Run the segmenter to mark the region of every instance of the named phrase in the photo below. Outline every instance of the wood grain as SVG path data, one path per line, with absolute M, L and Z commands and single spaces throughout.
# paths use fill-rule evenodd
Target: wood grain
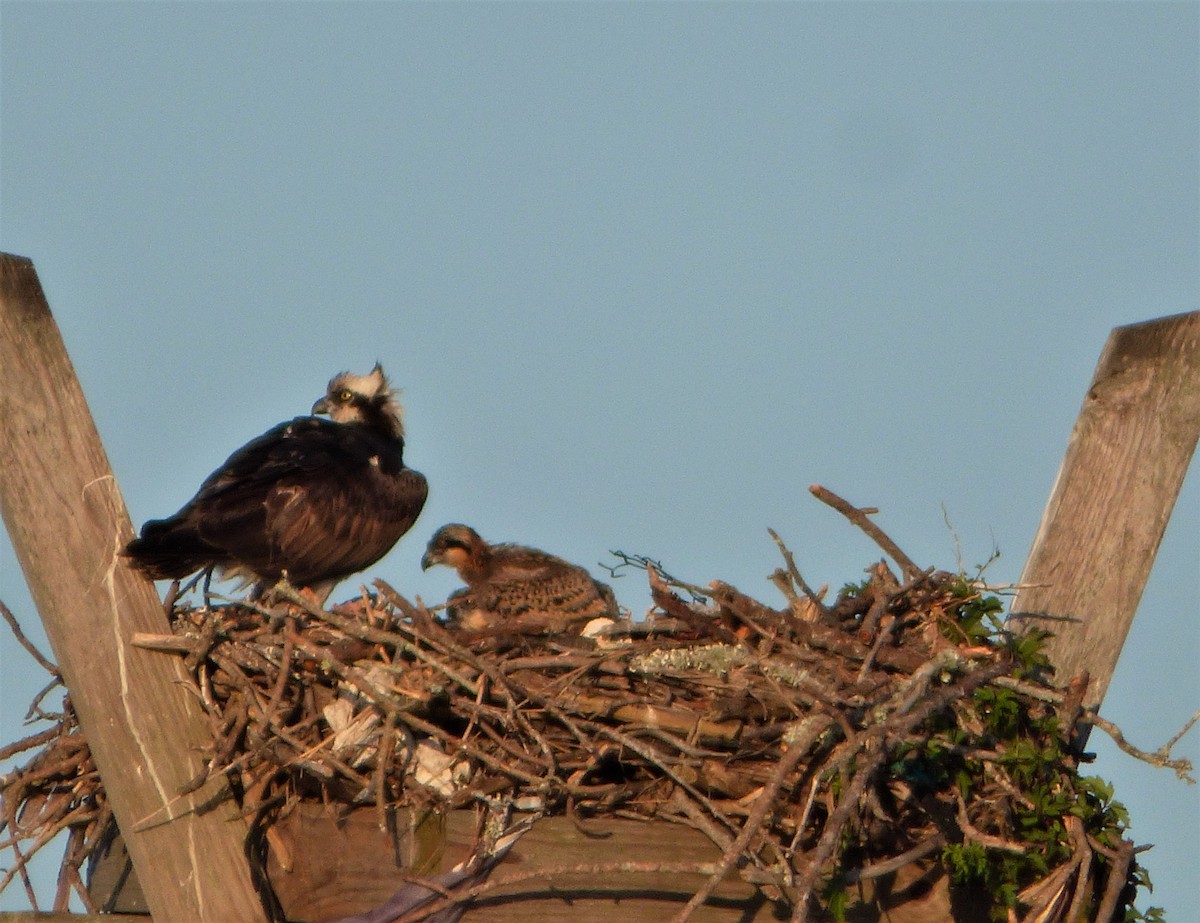
M 0 509 L 59 666 L 155 918 L 173 923 L 265 920 L 242 850 L 245 827 L 230 803 L 204 814 L 195 810 L 223 792 L 216 780 L 186 798 L 177 794 L 200 770 L 211 736 L 202 713 L 187 692 L 188 680 L 179 660 L 133 649 L 128 642 L 135 632 L 165 633 L 170 629 L 152 584 L 120 564 L 116 553 L 133 534 L 127 511 L 31 261 L 0 253 Z
M 577 822 L 565 816 L 540 819 L 494 873 L 493 880 L 529 875 L 535 876 L 487 895 L 465 913 L 463 923 L 527 923 L 532 919 L 578 923 L 659 923 L 674 916 L 706 881 L 702 874 L 650 870 L 656 864 L 716 864 L 720 851 L 699 831 L 670 823 L 614 818 Z M 290 920 L 325 921 L 379 907 L 413 875 L 423 877 L 446 871 L 469 854 L 474 834 L 474 814 L 469 809 L 418 818 L 398 810 L 398 843 L 379 830 L 378 813 L 371 807 L 335 814 L 322 804 L 302 803 L 275 825 L 268 865 L 269 878 Z M 952 893 L 937 857 L 851 886 L 845 920 L 855 923 L 985 923 L 987 915 L 969 892 Z M 715 890 L 710 903 L 697 909 L 691 923 L 766 923 L 780 919 L 779 909 L 734 873 Z M 637 874 L 553 873 L 561 868 L 636 862 L 648 870 Z M 142 904 L 135 877 L 124 882 L 112 906 L 119 912 L 135 912 Z M 109 883 L 121 877 L 122 867 L 100 872 Z M 119 847 L 105 861 L 122 861 Z M 815 919 L 821 923 L 833 919 L 824 914 Z
M 1200 434 L 1200 311 L 1113 329 L 1099 360 L 1020 581 L 1022 587 L 1012 604 L 1014 624 L 1043 628 L 1055 633 L 1046 650 L 1057 669 L 1055 680 L 1064 685 L 1085 671 L 1091 675 L 1084 705 L 1097 707 L 1104 697 Z M 1154 666 L 1146 665 L 1148 678 Z
M 577 822 L 567 816 L 540 819 L 493 874 L 493 879 L 548 872 L 498 890 L 468 909 L 463 923 L 528 923 L 530 919 L 570 920 L 574 923 L 610 923 L 614 920 L 651 923 L 671 919 L 706 881 L 702 874 L 648 870 L 656 864 L 716 864 L 721 852 L 698 830 L 669 823 L 616 818 Z M 402 872 L 388 861 L 389 853 L 372 809 L 356 810 L 336 824 L 318 808 L 307 804 L 277 827 L 284 842 L 295 843 L 295 851 L 310 854 L 301 863 L 319 862 L 319 880 L 312 878 L 314 870 L 294 866 L 289 874 L 272 861 L 269 875 L 290 917 L 320 920 L 377 907 L 403 882 Z M 987 915 L 952 908 L 946 877 L 937 863 L 907 866 L 898 873 L 853 887 L 845 918 L 850 923 L 865 923 L 885 918 L 892 923 L 982 923 Z M 468 855 L 474 836 L 473 812 L 459 810 L 442 817 L 440 838 L 433 823 L 427 820 L 423 836 L 402 838 L 401 857 L 424 874 L 447 870 Z M 780 909 L 737 875 L 732 873 L 691 917 L 692 923 L 764 923 L 779 919 Z M 611 863 L 642 864 L 647 872 L 601 875 L 586 871 L 548 874 L 551 870 Z M 337 873 L 329 870 L 335 852 L 350 859 Z

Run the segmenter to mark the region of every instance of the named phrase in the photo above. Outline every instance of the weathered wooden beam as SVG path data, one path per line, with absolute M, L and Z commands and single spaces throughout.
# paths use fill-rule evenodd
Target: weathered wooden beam
M 1200 311 L 1113 329 L 1102 353 L 1021 578 L 1010 619 L 1017 625 L 1043 628 L 1055 633 L 1047 648 L 1059 682 L 1065 684 L 1085 671 L 1091 676 L 1084 705 L 1098 706 L 1104 697 L 1200 434 Z
M 674 917 L 708 878 L 700 869 L 718 862 L 721 851 L 700 831 L 674 823 L 609 817 L 586 820 L 560 816 L 540 818 L 493 874 L 492 883 L 515 876 L 529 876 L 496 890 L 466 911 L 462 923 L 524 923 L 538 919 L 576 923 L 659 923 Z M 330 920 L 374 910 L 412 878 L 442 874 L 469 855 L 474 844 L 477 818 L 472 810 L 458 809 L 434 817 L 397 811 L 398 841 L 380 830 L 375 808 L 359 808 L 335 817 L 320 803 L 301 802 L 274 826 L 267 866 L 269 877 L 289 920 Z M 947 874 L 933 857 L 852 885 L 844 913 L 845 923 L 875 923 L 882 919 L 912 923 L 987 923 L 986 904 L 971 889 L 960 888 L 952 898 Z M 770 923 L 779 919 L 778 908 L 734 871 L 717 887 L 711 901 L 694 912 L 691 923 Z M 123 866 L 105 870 L 106 883 L 91 896 L 111 903 L 118 912 L 134 913 L 141 905 L 136 881 L 119 874 Z M 623 872 L 596 873 L 595 865 L 626 866 Z M 809 917 L 817 923 L 833 923 L 832 912 Z M 665 871 L 663 864 L 678 864 L 683 870 Z M 120 863 L 119 851 L 110 854 Z
M 166 632 L 170 629 L 152 584 L 120 564 L 116 553 L 133 534 L 127 511 L 31 261 L 0 253 L 0 510 L 126 843 L 154 918 L 172 923 L 265 920 L 242 849 L 246 827 L 230 801 L 206 812 L 200 810 L 223 794 L 219 778 L 184 797 L 178 793 L 200 772 L 211 737 L 179 660 L 131 648 L 129 640 L 135 632 Z

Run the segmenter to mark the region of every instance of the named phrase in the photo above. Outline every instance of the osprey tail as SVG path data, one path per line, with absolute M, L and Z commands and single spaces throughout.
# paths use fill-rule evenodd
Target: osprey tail
M 208 566 L 222 556 L 220 551 L 204 541 L 191 524 L 177 517 L 162 520 L 152 520 L 145 523 L 139 536 L 128 543 L 121 553 L 133 567 L 153 579 L 179 579 Z

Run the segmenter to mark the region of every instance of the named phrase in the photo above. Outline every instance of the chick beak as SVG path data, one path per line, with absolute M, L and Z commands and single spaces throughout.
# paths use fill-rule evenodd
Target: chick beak
M 330 403 L 327 396 L 316 401 L 312 406 L 311 413 L 315 415 L 322 414 L 329 414 L 331 411 Z
M 439 562 L 435 558 L 431 551 L 427 550 L 424 554 L 421 560 L 421 567 L 424 572 Z

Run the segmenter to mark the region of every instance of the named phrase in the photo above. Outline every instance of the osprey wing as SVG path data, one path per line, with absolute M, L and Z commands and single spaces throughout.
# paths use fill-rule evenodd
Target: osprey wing
M 265 488 L 298 471 L 316 471 L 329 465 L 333 456 L 337 454 L 338 424 L 310 415 L 279 424 L 235 451 L 223 464 L 205 479 L 192 502 L 216 502 L 225 495 Z
M 402 466 L 392 472 L 384 471 L 381 464 L 356 458 L 339 462 L 339 475 L 320 478 L 291 479 L 280 485 L 267 502 L 267 528 L 278 546 L 293 582 L 303 583 L 347 576 L 367 568 L 381 558 L 414 523 L 424 506 L 428 490 L 426 480 L 420 473 Z
M 615 602 L 609 589 L 593 579 L 585 569 L 545 552 L 516 546 L 495 546 L 493 550 L 493 572 L 486 581 L 470 590 L 472 601 L 477 608 L 489 612 L 499 622 L 528 627 L 561 627 L 582 620 L 615 613 Z
M 233 560 L 262 577 L 277 578 L 285 571 L 295 584 L 304 585 L 340 578 L 367 567 L 383 556 L 414 523 L 428 494 L 424 476 L 403 466 L 401 441 L 388 439 L 361 425 L 335 423 L 317 418 L 299 418 L 270 431 L 237 452 L 205 482 L 193 503 L 200 520 L 199 533 L 207 543 L 223 548 Z
M 267 501 L 280 485 L 299 476 L 317 476 L 330 464 L 335 424 L 315 418 L 297 418 L 273 428 L 237 450 L 205 480 L 194 498 L 171 519 L 185 522 L 201 541 L 216 552 L 213 563 L 224 565 L 236 564 L 257 575 L 277 577 L 280 572 L 279 551 L 267 529 Z
M 311 428 L 306 417 L 281 424 L 236 451 L 204 481 L 196 495 L 170 518 L 146 521 L 139 536 L 130 542 L 123 551 L 133 565 L 155 579 L 180 578 L 208 566 L 228 566 L 239 562 L 236 554 L 231 553 L 228 536 L 237 536 L 236 547 L 261 545 L 265 526 L 264 498 L 275 480 L 292 468 L 296 454 L 290 440 L 295 431 L 306 432 Z

